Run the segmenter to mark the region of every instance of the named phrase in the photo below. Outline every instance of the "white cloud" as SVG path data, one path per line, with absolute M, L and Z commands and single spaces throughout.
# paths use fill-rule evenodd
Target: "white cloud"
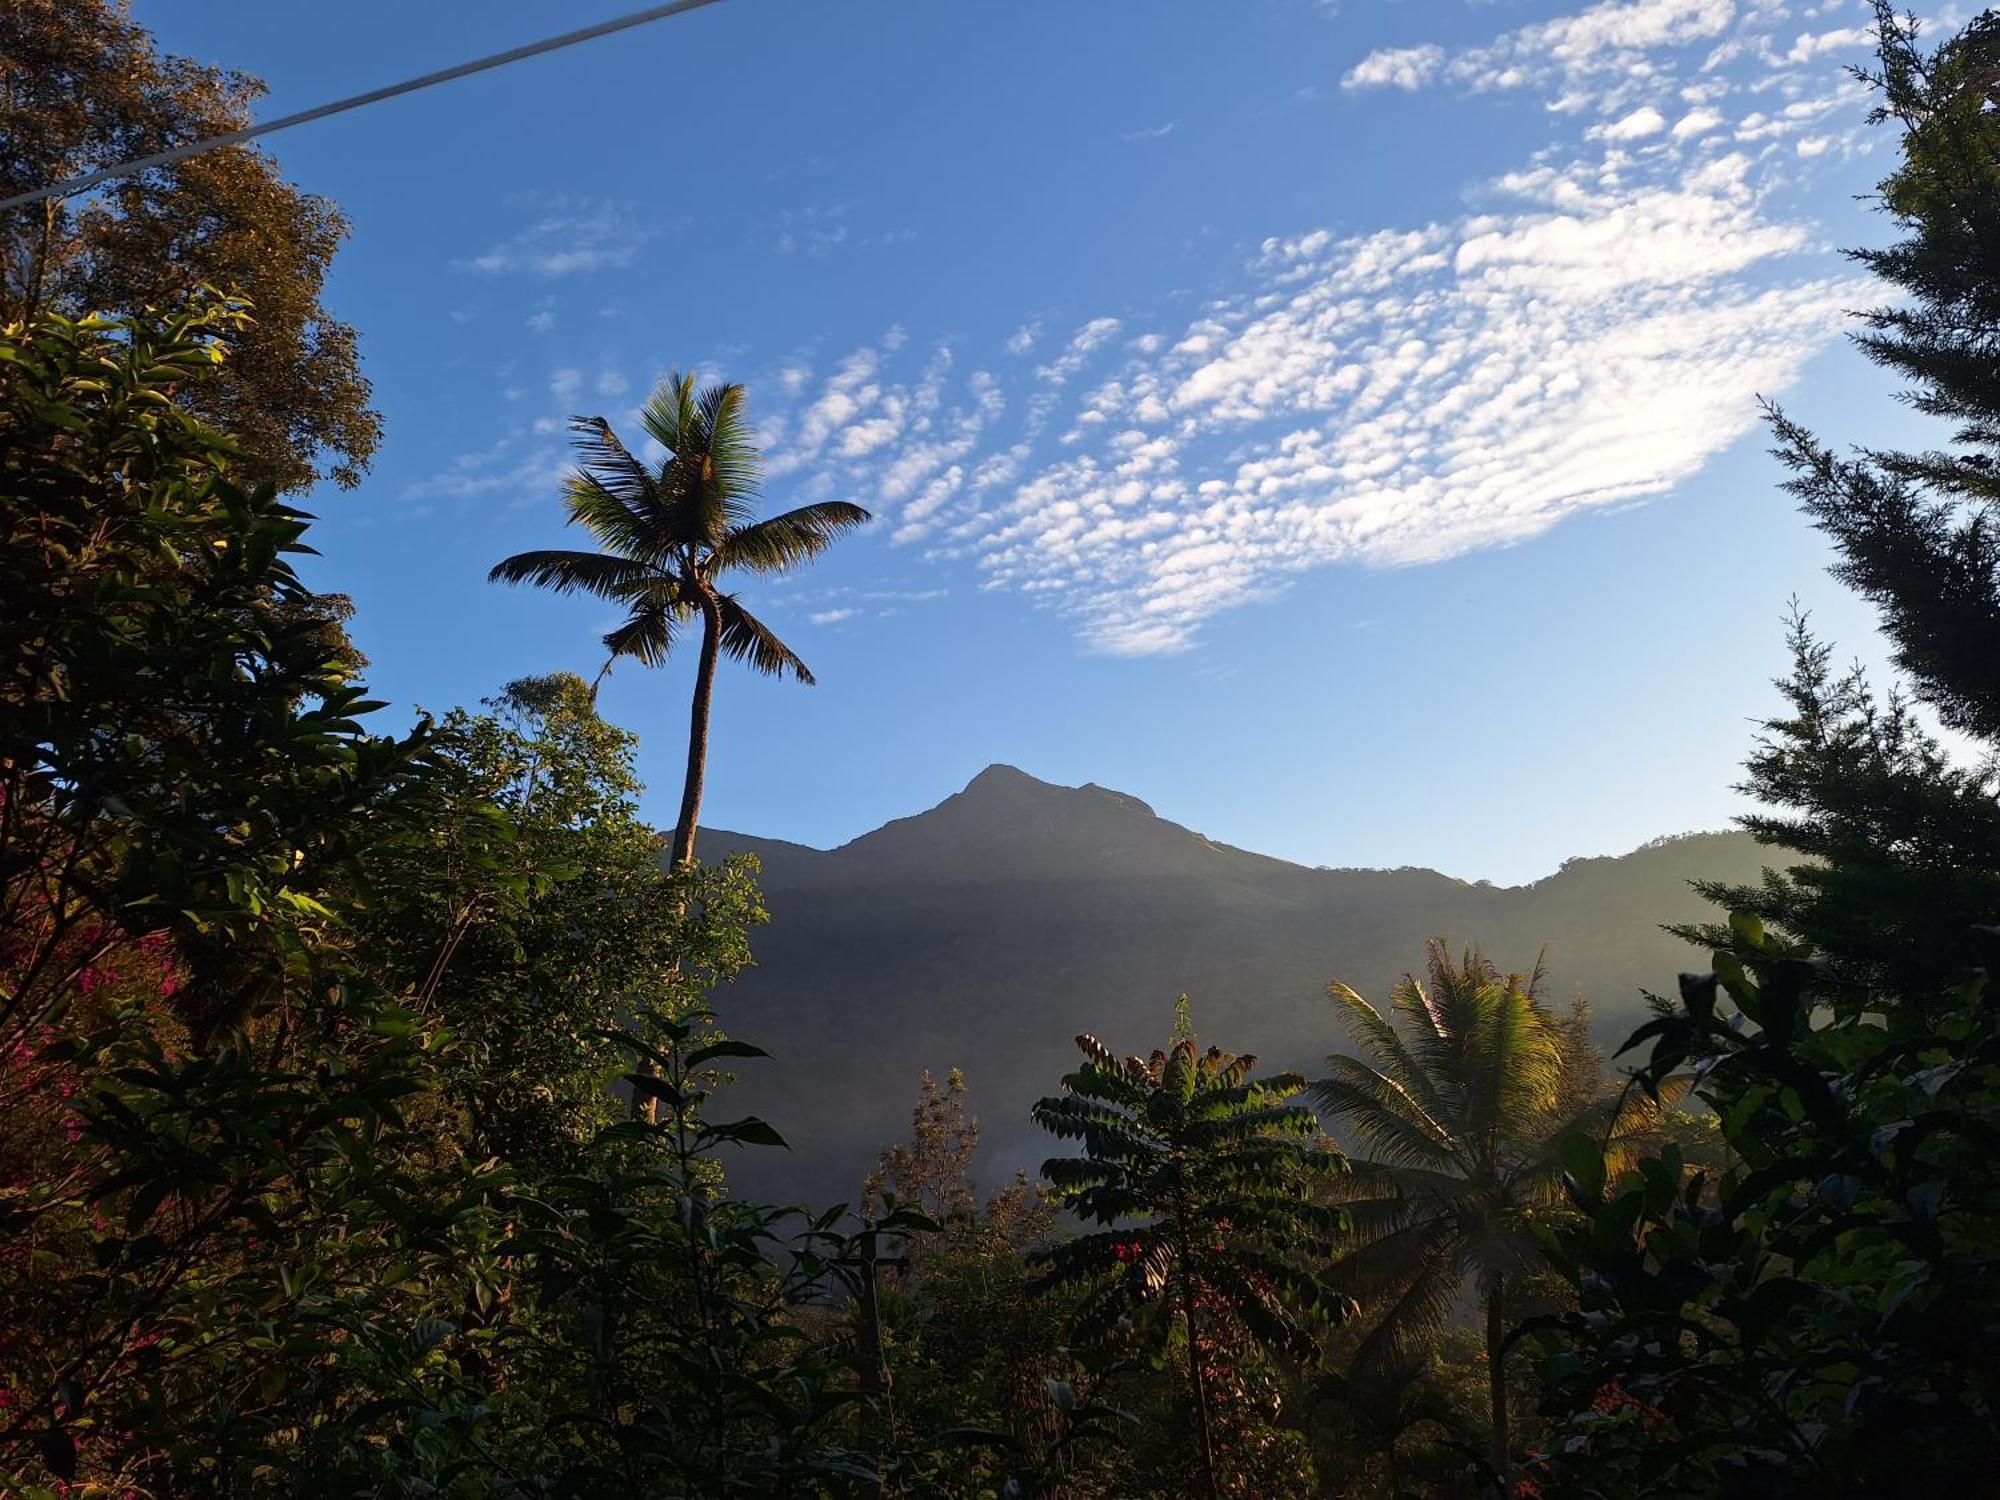
M 601 396 L 615 398 L 626 393 L 629 388 L 629 382 L 622 373 L 611 370 L 601 372 L 595 383 L 596 392 Z
M 1866 292 L 1817 255 L 1815 235 L 1771 206 L 1780 158 L 1726 150 L 1721 86 L 1701 85 L 1676 123 L 1656 106 L 1629 102 L 1590 130 L 1602 144 L 1558 146 L 1474 191 L 1477 210 L 1457 219 L 1343 236 L 1327 229 L 1267 242 L 1246 283 L 1207 298 L 1181 323 L 1130 330 L 1113 317 L 1082 322 L 1056 356 L 1007 388 L 985 371 L 981 395 L 943 396 L 929 427 L 872 428 L 905 389 L 877 353 L 865 368 L 880 410 L 849 414 L 824 453 L 836 489 L 881 498 L 891 545 L 919 545 L 936 565 L 973 565 L 988 589 L 1013 591 L 1069 616 L 1095 648 L 1132 655 L 1186 648 L 1215 614 L 1270 595 L 1304 571 L 1336 564 L 1406 566 L 1527 540 L 1570 517 L 1671 492 L 1756 424 L 1756 395 L 1782 392 Z M 1805 128 L 1828 106 L 1793 96 L 1772 117 Z M 857 385 L 837 376 L 804 399 L 808 414 Z
M 1786 61 L 1796 64 L 1807 62 L 1825 53 L 1871 45 L 1874 39 L 1871 31 L 1863 26 L 1837 29 L 1815 34 L 1801 34 L 1786 53 Z
M 1779 394 L 1869 292 L 1826 254 L 1785 195 L 1851 141 L 1827 115 L 1854 102 L 1832 71 L 1787 58 L 1802 45 L 1770 31 L 1798 14 L 1768 0 L 1607 0 L 1455 54 L 1415 47 L 1363 59 L 1348 86 L 1539 90 L 1549 133 L 1520 168 L 1468 188 L 1469 211 L 1430 222 L 1268 240 L 1253 264 L 1173 319 L 1097 316 L 1050 340 L 1036 317 L 1003 342 L 1020 361 L 963 370 L 946 347 L 889 333 L 816 370 L 794 358 L 757 385 L 775 493 L 788 484 L 800 498 L 853 497 L 878 512 L 887 541 L 1066 615 L 1094 648 L 1131 654 L 1185 649 L 1216 614 L 1268 596 L 1311 568 L 1419 564 L 1530 539 L 1571 517 L 1669 493 L 1755 426 L 1757 394 Z M 474 455 L 426 483 L 439 496 L 553 485 L 551 460 L 525 436 L 496 455 Z M 578 394 L 582 376 L 566 369 L 551 377 L 551 398 Z M 817 624 L 851 616 L 845 601 L 821 596 Z
M 1526 26 L 1453 56 L 1445 69 L 1451 79 L 1474 90 L 1501 90 L 1555 84 L 1565 91 L 1551 107 L 1568 111 L 1590 101 L 1593 88 L 1618 86 L 1653 69 L 1649 53 L 1717 38 L 1727 31 L 1736 14 L 1735 0 L 1604 0 L 1579 12 Z
M 497 243 L 481 255 L 452 263 L 455 269 L 484 274 L 524 273 L 545 277 L 559 277 L 631 265 L 656 232 L 642 224 L 630 207 L 608 200 L 551 199 L 541 216 L 506 240 Z
M 1036 372 L 1041 379 L 1053 385 L 1062 385 L 1088 362 L 1090 356 L 1117 335 L 1122 325 L 1119 319 L 1108 317 L 1100 317 L 1089 321 L 1079 328 L 1061 355 L 1050 363 L 1039 368 Z
M 993 583 L 1059 596 L 1100 648 L 1133 654 L 1181 648 L 1213 613 L 1261 596 L 1299 570 L 1345 560 L 1390 565 L 1432 561 L 1533 536 L 1571 514 L 1668 491 L 1753 425 L 1756 393 L 1780 390 L 1831 333 L 1853 287 L 1805 277 L 1758 289 L 1739 279 L 1803 248 L 1801 231 L 1762 219 L 1740 161 L 1635 191 L 1605 189 L 1587 171 L 1522 173 L 1508 211 L 1417 231 L 1273 243 L 1253 289 L 1218 303 L 1170 352 L 1127 373 L 1125 386 L 1167 386 L 1173 421 L 1125 428 L 1026 477 L 1000 515 L 972 528 L 972 545 Z
M 811 613 L 808 617 L 810 623 L 815 626 L 825 626 L 839 623 L 856 617 L 860 612 L 853 608 L 836 608 Z
M 1716 110 L 1703 106 L 1699 106 L 1690 110 L 1675 123 L 1671 132 L 1673 139 L 1677 141 L 1695 138 L 1721 127 L 1725 122 L 1725 117 Z
M 1602 129 L 1602 138 L 1613 141 L 1626 141 L 1644 138 L 1658 133 L 1665 128 L 1665 119 L 1657 109 L 1648 105 L 1633 110 Z
M 443 469 L 406 487 L 403 498 L 414 501 L 452 500 L 463 502 L 499 500 L 517 508 L 551 500 L 558 495 L 567 466 L 563 449 L 536 430 L 532 435 L 519 433 L 505 437 L 486 450 L 457 456 Z
M 1138 129 L 1121 134 L 1120 140 L 1129 143 L 1138 143 L 1159 140 L 1173 134 L 1179 127 L 1179 120 L 1174 120 L 1152 127 Z
M 855 237 L 850 217 L 853 206 L 843 201 L 824 204 L 814 203 L 799 209 L 780 211 L 777 222 L 777 234 L 772 247 L 780 255 L 802 254 L 811 257 L 820 257 L 852 244 L 858 245 L 864 242 Z
M 555 326 L 555 317 L 552 311 L 545 309 L 535 313 L 525 320 L 525 326 L 532 332 L 541 333 L 550 331 Z
M 1433 43 L 1403 48 L 1379 49 L 1370 53 L 1344 75 L 1341 87 L 1351 90 L 1379 87 L 1393 87 L 1406 90 L 1418 89 L 1431 79 L 1444 64 L 1445 50 Z

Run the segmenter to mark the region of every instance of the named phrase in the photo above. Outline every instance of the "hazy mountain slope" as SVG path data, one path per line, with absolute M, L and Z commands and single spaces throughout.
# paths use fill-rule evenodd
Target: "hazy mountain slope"
M 701 836 L 705 859 L 742 849 L 760 855 L 772 925 L 757 934 L 758 967 L 718 1000 L 730 1030 L 767 1048 L 776 1060 L 747 1067 L 738 1102 L 770 1118 L 795 1146 L 786 1159 L 744 1164 L 738 1174 L 758 1190 L 826 1199 L 850 1195 L 882 1146 L 902 1135 L 921 1069 L 965 1068 L 985 1131 L 988 1173 L 1001 1176 L 1048 1153 L 1025 1110 L 1072 1066 L 1074 1033 L 1090 1029 L 1121 1050 L 1149 1046 L 1166 1035 L 1176 994 L 1189 992 L 1203 1034 L 1280 1067 L 1311 1067 L 1325 1052 L 1347 1047 L 1323 998 L 1326 981 L 1338 976 L 1377 999 L 1435 932 L 1478 943 L 1506 967 L 1527 968 L 1546 943 L 1556 995 L 1589 994 L 1605 1035 L 1623 1034 L 1642 1012 L 1641 988 L 1665 989 L 1698 956 L 1657 929 L 1703 910 L 1685 884 L 1693 876 L 1742 879 L 1760 868 L 1759 850 L 1742 834 L 1693 835 L 1614 858 L 1574 860 L 1555 876 L 1520 889 L 1471 884 L 1427 870 L 1316 870 L 1218 844 L 1157 816 L 1141 801 L 1099 787 L 1051 787 L 1009 767 L 992 767 L 944 803 L 828 852 L 711 829 Z

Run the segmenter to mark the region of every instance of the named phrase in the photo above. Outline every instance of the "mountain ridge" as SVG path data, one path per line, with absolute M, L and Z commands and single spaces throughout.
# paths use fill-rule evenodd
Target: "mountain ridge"
M 1528 891 L 1562 875 L 1569 867 L 1592 860 L 1623 859 L 1657 848 L 1694 840 L 1741 837 L 1736 830 L 1698 830 L 1657 837 L 1624 851 L 1570 857 L 1557 869 L 1531 880 L 1505 885 L 1487 879 L 1459 876 L 1428 865 L 1410 864 L 1390 866 L 1310 864 L 1232 844 L 1166 818 L 1140 798 L 1091 781 L 1075 786 L 1045 781 L 1010 764 L 996 761 L 974 775 L 967 785 L 924 810 L 900 816 L 842 842 L 823 846 L 703 824 L 700 837 L 732 854 L 770 850 L 789 855 L 838 855 L 895 827 L 924 820 L 1002 776 L 1047 793 L 1093 793 L 1138 814 L 1159 821 L 1202 845 L 1304 872 L 1344 874 L 1392 874 L 1419 872 L 1471 887 Z
M 772 924 L 752 935 L 758 963 L 715 1000 L 724 1025 L 774 1055 L 743 1070 L 739 1101 L 775 1124 L 795 1149 L 744 1162 L 739 1174 L 753 1190 L 820 1200 L 850 1197 L 882 1147 L 904 1136 L 920 1073 L 964 1067 L 986 1132 L 980 1170 L 990 1181 L 1036 1165 L 1046 1152 L 1026 1109 L 1074 1065 L 1073 1036 L 1089 1030 L 1120 1051 L 1145 1050 L 1167 1035 L 1175 996 L 1188 992 L 1203 1036 L 1273 1067 L 1315 1069 L 1326 1053 L 1348 1049 L 1324 992 L 1338 978 L 1379 1002 L 1433 934 L 1479 945 L 1504 968 L 1527 970 L 1546 948 L 1557 1002 L 1579 991 L 1591 998 L 1601 1039 L 1615 1043 L 1644 1013 L 1642 989 L 1663 990 L 1700 956 L 1659 929 L 1705 912 L 1688 878 L 1754 879 L 1764 854 L 1745 833 L 1696 833 L 1653 842 L 1622 855 L 1580 857 L 1526 886 L 1469 881 L 1424 867 L 1384 869 L 1309 867 L 1219 842 L 1162 817 L 1140 799 L 1094 784 L 1065 788 L 995 764 L 934 806 L 825 850 L 707 827 L 698 846 L 705 858 L 757 853 Z

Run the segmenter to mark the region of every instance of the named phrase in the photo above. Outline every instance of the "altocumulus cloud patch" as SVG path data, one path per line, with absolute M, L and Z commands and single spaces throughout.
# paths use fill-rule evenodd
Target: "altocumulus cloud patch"
M 761 390 L 773 479 L 808 496 L 857 495 L 881 514 L 883 541 L 1070 615 L 1091 647 L 1132 655 L 1186 648 L 1207 618 L 1278 589 L 1303 570 L 1334 564 L 1410 565 L 1525 540 L 1575 514 L 1670 491 L 1756 424 L 1756 395 L 1780 393 L 1869 291 L 1777 205 L 1815 168 L 1859 149 L 1860 105 L 1837 63 L 1862 38 L 1850 27 L 1798 28 L 1779 6 L 1725 0 L 1631 0 L 1590 7 L 1451 54 L 1424 37 L 1350 67 L 1343 91 L 1450 89 L 1469 107 L 1495 91 L 1534 91 L 1546 107 L 1551 139 L 1527 166 L 1474 188 L 1474 210 L 1453 221 L 1273 239 L 1192 318 L 1148 327 L 1129 313 L 1075 318 L 1063 330 L 1038 313 L 985 361 L 897 329 L 814 370 L 796 360 Z

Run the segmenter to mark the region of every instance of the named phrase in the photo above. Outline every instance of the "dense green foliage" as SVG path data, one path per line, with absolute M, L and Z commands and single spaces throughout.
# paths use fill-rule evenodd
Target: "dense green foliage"
M 257 317 L 215 329 L 232 354 L 220 376 L 180 393 L 187 407 L 236 439 L 239 474 L 301 492 L 322 472 L 346 487 L 357 483 L 379 441 L 380 423 L 360 370 L 354 330 L 330 314 L 322 299 L 324 281 L 348 224 L 335 205 L 283 182 L 272 158 L 254 146 L 215 149 L 78 194 L 8 210 L 0 218 L 0 322 L 28 320 L 41 312 L 130 315 L 186 307 L 204 286 L 224 287 L 255 302 Z M 251 76 L 157 53 L 148 34 L 116 0 L 9 0 L 0 20 L 0 198 L 35 190 L 186 142 L 243 129 L 265 87 Z
M 0 1159 L 0 1387 L 0 1474 L 68 1475 L 139 1476 L 166 1492 L 228 1482 L 252 1469 L 336 1471 L 353 1454 L 339 1414 L 394 1390 L 423 1355 L 400 1340 L 439 1309 L 439 1286 L 386 1273 L 451 1253 L 431 1134 L 413 1110 L 440 1042 L 399 998 L 364 980 L 328 900 L 369 840 L 423 805 L 422 740 L 369 736 L 356 721 L 367 710 L 289 565 L 306 523 L 263 487 L 237 487 L 226 447 L 173 399 L 218 360 L 226 305 L 164 326 L 44 317 L 0 343 L 0 419 L 9 503 L 0 570 L 11 625 L 0 633 L 0 914 L 0 1059 Z
M 775 1139 L 761 1122 L 708 1123 L 701 1108 L 720 1060 L 756 1054 L 708 1026 L 699 996 L 748 962 L 747 929 L 762 916 L 743 866 L 664 873 L 657 838 L 630 818 L 630 742 L 595 719 L 580 682 L 516 683 L 490 718 L 456 714 L 401 741 L 366 733 L 367 704 L 289 565 L 307 524 L 262 487 L 238 488 L 230 449 L 177 399 L 220 358 L 226 305 L 165 326 L 43 317 L 0 342 L 0 402 L 11 525 L 0 560 L 14 624 L 5 634 L 0 1062 L 0 1484 L 33 1495 L 69 1479 L 136 1494 L 543 1493 L 626 1494 L 641 1470 L 666 1492 L 711 1493 L 715 1474 L 869 1474 L 826 1425 L 859 1401 L 842 1339 L 806 1339 L 797 1308 L 825 1294 L 836 1215 L 809 1222 L 721 1198 L 717 1147 Z M 618 1123 L 607 1086 L 619 1076 L 669 1105 L 655 1121 Z M 784 1226 L 792 1271 L 766 1257 Z
M 1702 1076 L 1701 1096 L 1718 1110 L 1731 1164 L 1719 1177 L 1687 1172 L 1671 1147 L 1610 1187 L 1595 1140 L 1578 1137 L 1570 1154 L 1572 1195 L 1590 1219 L 1550 1236 L 1554 1257 L 1576 1286 L 1582 1307 L 1550 1341 L 1551 1402 L 1573 1403 L 1547 1467 L 1566 1493 L 1669 1496 L 1908 1493 L 1980 1472 L 2000 1434 L 2000 1391 L 1991 1356 L 2000 1310 L 1993 1281 L 2000 1182 L 1992 1164 L 1994 1122 L 2000 1118 L 2000 1034 L 1981 970 L 1940 996 L 1907 996 L 1847 986 L 1740 916 L 1737 955 L 1719 952 L 1715 973 L 1684 980 L 1681 1012 L 1652 1024 L 1653 1053 L 1639 1077 L 1649 1090 L 1692 1061 Z
M 2000 366 L 2000 135 L 1995 135 L 2000 19 L 1988 14 L 1927 55 L 1909 26 L 1880 8 L 1882 118 L 1901 126 L 1902 161 L 1882 192 L 1906 239 L 1863 258 L 1908 298 L 1868 317 L 1862 348 L 1915 382 L 1910 404 L 1954 423 L 1949 452 L 1837 456 L 1792 421 L 1773 414 L 1793 493 L 1841 550 L 1838 573 L 1876 603 L 1913 697 L 1970 739 L 1976 760 L 1955 759 L 1899 696 L 1879 705 L 1859 674 L 1832 674 L 1829 650 L 1795 621 L 1789 717 L 1773 721 L 1751 764 L 1750 789 L 1775 810 L 1748 821 L 1762 840 L 1807 859 L 1752 889 L 1713 888 L 1737 913 L 1702 932 L 1716 947 L 1713 973 L 1682 978 L 1680 1000 L 1633 1039 L 1653 1044 L 1636 1082 L 1649 1092 L 1686 1067 L 1719 1118 L 1727 1169 L 1688 1175 L 1678 1151 L 1659 1152 L 1624 1179 L 1609 1177 L 1594 1140 L 1572 1142 L 1570 1191 L 1587 1221 L 1551 1233 L 1550 1250 L 1579 1295 L 1581 1309 L 1542 1328 L 1555 1424 L 1544 1472 L 1551 1491 L 1611 1496 L 1898 1494 L 1958 1486 L 1986 1469 L 2000 1425 L 2000 1384 L 1992 1355 L 2000 1319 L 1993 1279 L 2000 1197 L 1994 1150 L 2000 1114 L 2000 1040 L 1991 993 L 2000 902 L 2000 634 L 2000 557 L 1992 528 Z

